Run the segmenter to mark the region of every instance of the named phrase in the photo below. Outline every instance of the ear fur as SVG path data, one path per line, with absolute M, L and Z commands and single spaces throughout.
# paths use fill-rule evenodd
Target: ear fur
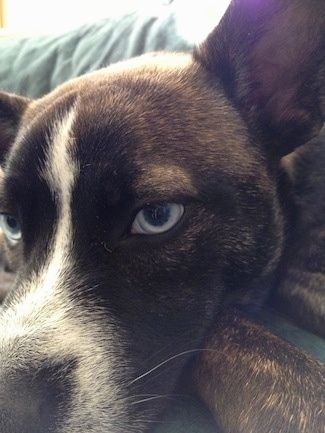
M 16 136 L 21 118 L 30 101 L 28 98 L 2 92 L 0 92 L 0 163 L 4 160 L 6 155 L 10 148 L 13 143 Z
M 206 40 L 194 53 L 194 58 L 220 78 L 228 96 L 240 110 L 255 133 L 262 134 L 263 141 L 266 141 L 279 156 L 285 155 L 301 144 L 306 142 L 318 133 L 324 123 L 325 29 L 325 0 L 233 0 L 218 27 L 210 34 Z

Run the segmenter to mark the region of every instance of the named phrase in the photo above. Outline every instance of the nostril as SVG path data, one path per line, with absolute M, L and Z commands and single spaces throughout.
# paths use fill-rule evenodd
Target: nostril
M 73 380 L 73 374 L 76 363 L 72 361 L 61 363 L 46 363 L 37 369 L 15 369 L 15 375 L 10 374 L 7 378 L 1 379 L 0 390 L 0 429 L 1 433 L 55 433 L 67 414 L 71 397 L 71 388 Z

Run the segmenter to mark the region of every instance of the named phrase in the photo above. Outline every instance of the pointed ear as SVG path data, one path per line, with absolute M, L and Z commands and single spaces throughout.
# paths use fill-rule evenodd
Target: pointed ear
M 14 141 L 18 130 L 21 118 L 27 107 L 30 102 L 27 98 L 11 94 L 0 92 L 0 163 L 5 159 L 6 155 Z
M 227 95 L 241 112 L 256 134 L 262 135 L 262 139 L 280 156 L 285 155 L 317 134 L 324 123 L 325 41 L 325 0 L 233 0 L 218 27 L 209 35 L 207 39 L 194 53 L 194 58 L 221 79 Z

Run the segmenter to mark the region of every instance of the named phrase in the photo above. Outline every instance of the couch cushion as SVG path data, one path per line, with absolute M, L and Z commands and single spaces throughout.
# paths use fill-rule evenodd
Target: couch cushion
M 162 50 L 177 51 L 190 49 L 190 43 L 185 41 L 177 31 L 177 18 L 172 11 L 159 16 L 131 14 L 110 18 L 84 25 L 68 32 L 56 35 L 51 34 L 26 37 L 0 38 L 0 89 L 17 93 L 35 98 L 47 93 L 61 83 L 69 79 L 118 61 L 126 59 L 143 53 Z

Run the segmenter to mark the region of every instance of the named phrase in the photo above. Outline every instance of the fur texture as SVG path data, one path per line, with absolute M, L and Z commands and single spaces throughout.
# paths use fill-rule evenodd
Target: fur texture
M 248 308 L 266 303 L 287 264 L 296 225 L 289 175 L 284 174 L 281 158 L 318 133 L 324 121 L 324 79 L 325 6 L 322 0 L 234 0 L 219 26 L 193 54 L 165 54 L 147 55 L 74 79 L 37 101 L 2 93 L 0 97 L 0 144 L 3 174 L 0 195 L 2 227 L 6 235 L 8 258 L 17 275 L 14 287 L 5 300 L 0 314 L 0 429 L 2 433 L 141 433 L 147 431 L 160 415 L 186 367 L 196 366 L 192 379 L 205 403 L 211 408 L 221 431 L 246 433 L 254 431 L 324 433 L 324 366 L 276 337 L 241 314 L 236 305 Z M 311 303 L 306 321 L 321 333 L 323 310 L 314 310 Z M 223 349 L 229 362 L 220 362 Z M 289 302 L 292 294 L 285 289 Z M 230 401 L 236 398 L 245 405 Z

